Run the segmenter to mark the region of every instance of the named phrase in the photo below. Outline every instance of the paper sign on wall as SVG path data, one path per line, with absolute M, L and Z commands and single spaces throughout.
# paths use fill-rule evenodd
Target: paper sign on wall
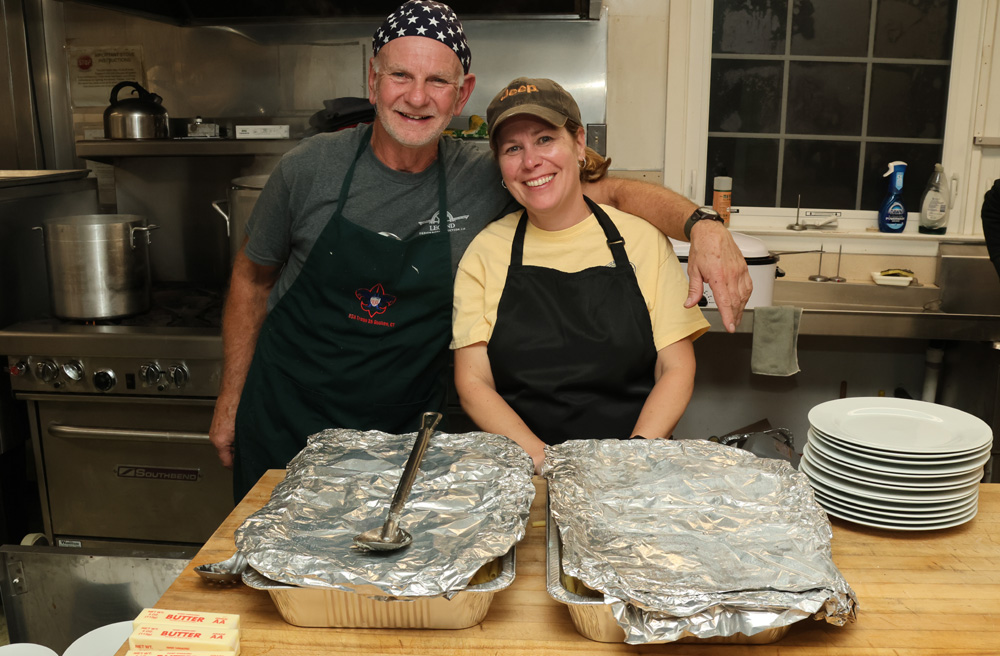
M 105 107 L 109 105 L 110 92 L 117 82 L 134 80 L 145 87 L 145 78 L 141 46 L 94 46 L 90 47 L 70 47 L 66 48 L 72 107 Z M 130 93 L 132 89 L 124 89 L 123 94 Z

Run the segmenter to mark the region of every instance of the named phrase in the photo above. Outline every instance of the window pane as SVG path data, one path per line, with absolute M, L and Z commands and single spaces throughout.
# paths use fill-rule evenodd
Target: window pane
M 941 59 L 950 59 L 957 0 L 880 0 L 877 15 L 874 53 L 876 57 Z
M 789 85 L 786 126 L 786 132 L 794 134 L 859 135 L 862 127 L 866 65 L 817 62 L 791 62 L 789 72 Z
M 777 132 L 780 127 L 780 117 L 782 74 L 782 63 L 739 60 L 712 60 L 709 124 L 709 132 Z
M 863 57 L 867 55 L 871 14 L 871 0 L 794 0 L 791 54 L 796 55 L 841 56 Z
M 785 39 L 787 15 L 787 0 L 716 0 L 714 5 L 713 24 L 713 52 L 720 53 L 765 54 L 783 54 L 785 49 Z
M 802 206 L 828 208 L 854 208 L 855 204 L 857 181 L 857 170 L 860 153 L 860 143 L 847 142 L 798 140 L 787 140 L 785 144 L 782 185 L 781 207 L 796 207 L 798 194 L 802 196 Z
M 777 181 L 778 140 L 770 139 L 709 137 L 708 142 L 708 172 L 705 205 L 712 205 L 713 177 L 720 175 L 733 177 L 732 204 L 737 205 L 774 207 Z
M 887 190 L 888 178 L 881 177 L 887 171 L 889 162 L 898 160 L 907 162 L 907 169 L 904 175 L 903 196 L 903 203 L 909 213 L 918 213 L 920 198 L 936 163 L 941 161 L 942 145 L 882 143 L 869 143 L 866 150 L 865 161 L 865 170 L 862 187 L 861 210 L 878 210 Z
M 868 132 L 869 136 L 943 139 L 944 122 L 950 67 L 927 65 L 902 65 L 874 64 L 872 73 Z

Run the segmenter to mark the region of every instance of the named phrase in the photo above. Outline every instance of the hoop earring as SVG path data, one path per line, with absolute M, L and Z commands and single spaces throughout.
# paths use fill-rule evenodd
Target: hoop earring
M 585 169 L 586 165 L 586 159 L 580 159 L 582 160 L 578 160 L 579 167 L 581 170 Z
M 501 182 L 501 186 L 505 189 L 507 189 L 507 187 L 504 181 L 502 179 Z

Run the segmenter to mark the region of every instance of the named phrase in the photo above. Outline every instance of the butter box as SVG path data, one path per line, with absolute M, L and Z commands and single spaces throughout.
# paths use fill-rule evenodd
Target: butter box
M 142 624 L 134 629 L 129 639 L 129 648 L 134 651 L 175 651 L 188 654 L 195 652 L 228 651 L 239 655 L 239 630 L 234 630 L 189 627 L 167 624 Z
M 229 651 L 202 651 L 198 652 L 186 651 L 172 651 L 128 650 L 124 656 L 192 656 L 196 653 L 196 656 L 235 656 L 235 652 Z
M 136 628 L 142 624 L 173 624 L 206 629 L 239 629 L 239 615 L 235 614 L 212 613 L 197 611 L 185 611 L 150 608 L 146 608 L 133 620 L 133 627 Z

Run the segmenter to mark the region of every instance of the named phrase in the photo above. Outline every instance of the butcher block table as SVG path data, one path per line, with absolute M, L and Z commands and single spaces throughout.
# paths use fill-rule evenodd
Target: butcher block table
M 300 628 L 284 623 L 267 593 L 240 585 L 225 587 L 206 583 L 193 572 L 194 565 L 220 561 L 234 553 L 234 532 L 247 516 L 269 501 L 271 490 L 284 476 L 284 470 L 270 470 L 234 510 L 155 605 L 160 608 L 240 614 L 242 656 L 305 656 L 411 654 L 446 656 L 461 654 L 522 654 L 526 656 L 605 654 L 673 654 L 874 656 L 891 654 L 1000 655 L 1000 484 L 982 484 L 977 517 L 963 526 L 937 531 L 909 532 L 873 529 L 833 519 L 833 559 L 859 598 L 858 622 L 840 627 L 809 619 L 796 623 L 782 640 L 770 645 L 667 644 L 643 646 L 592 642 L 576 633 L 566 608 L 548 596 L 545 585 L 545 528 L 539 524 L 544 519 L 545 480 L 535 477 L 537 492 L 526 537 L 516 547 L 516 578 L 510 587 L 496 594 L 483 624 L 463 630 L 413 630 Z M 127 644 L 115 655 L 125 656 Z

